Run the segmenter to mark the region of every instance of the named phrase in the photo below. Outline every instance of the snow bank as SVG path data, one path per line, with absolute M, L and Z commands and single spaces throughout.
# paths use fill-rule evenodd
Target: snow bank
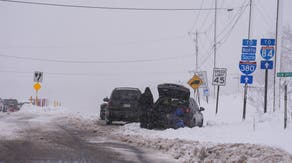
M 181 141 L 185 143 L 178 144 L 176 148 L 183 148 L 181 149 L 176 149 L 184 151 L 185 146 L 191 146 L 186 151 L 197 151 L 197 148 L 204 151 L 206 147 L 218 148 L 217 152 L 221 153 L 222 151 L 228 153 L 228 148 L 236 149 L 238 145 L 238 150 L 251 151 L 256 154 L 258 149 L 265 152 L 257 157 L 257 162 L 266 162 L 265 159 L 274 152 L 279 154 L 280 160 L 290 159 L 290 155 L 279 149 L 283 149 L 292 154 L 292 141 L 290 141 L 292 136 L 292 127 L 288 125 L 286 130 L 283 129 L 283 111 L 278 111 L 272 114 L 271 112 L 263 114 L 262 108 L 255 108 L 256 105 L 247 105 L 247 111 L 246 120 L 242 121 L 242 103 L 243 99 L 239 96 L 225 96 L 220 98 L 218 113 L 219 114 L 215 115 L 215 102 L 210 100 L 210 104 L 202 104 L 205 108 L 204 117 L 204 128 L 181 128 L 176 130 L 172 129 L 160 130 L 153 130 L 141 129 L 138 123 L 127 124 L 127 125 L 120 127 L 118 133 L 124 135 L 128 140 L 139 144 L 139 139 L 145 143 L 142 145 L 157 148 L 155 144 L 172 143 L 170 146 L 176 146 L 176 141 Z M 230 160 L 226 156 L 222 156 L 224 160 L 232 161 L 237 154 L 235 152 Z M 248 161 L 253 162 L 254 155 L 249 155 Z M 197 160 L 201 156 L 195 152 L 197 154 L 193 154 Z M 190 154 L 185 151 L 182 157 L 186 157 Z M 245 158 L 235 158 L 238 161 Z M 216 157 L 211 155 L 208 154 L 208 157 Z M 187 158 L 182 160 L 191 160 Z M 136 138 L 138 142 L 134 142 Z M 196 145 L 188 145 L 194 143 Z M 275 156 L 273 159 L 279 158 Z M 241 155 L 240 156 L 245 157 L 245 155 Z M 223 148 L 220 151 L 219 148 Z M 265 154 L 266 152 L 270 154 Z

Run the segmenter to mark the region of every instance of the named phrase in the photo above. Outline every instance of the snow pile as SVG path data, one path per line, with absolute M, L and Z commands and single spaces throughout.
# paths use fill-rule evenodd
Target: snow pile
M 122 141 L 129 143 L 133 143 L 139 146 L 144 147 L 151 148 L 167 153 L 173 157 L 181 162 L 292 162 L 292 156 L 288 153 L 282 150 L 275 148 L 268 147 L 259 145 L 238 143 L 232 144 L 228 144 L 204 143 L 196 141 L 189 141 L 178 139 L 149 138 L 144 136 L 134 136 L 128 135 L 124 137 L 123 136 Z
M 160 130 L 153 130 L 141 129 L 138 123 L 127 124 L 127 125 L 120 127 L 118 133 L 126 137 L 124 141 L 136 143 L 140 145 L 164 150 L 174 155 L 178 153 L 184 153 L 178 156 L 184 161 L 195 161 L 191 159 L 199 159 L 203 156 L 196 151 L 204 152 L 208 154 L 203 160 L 209 159 L 228 160 L 227 162 L 235 160 L 239 161 L 244 160 L 260 162 L 266 162 L 266 159 L 272 162 L 278 162 L 277 158 L 285 162 L 291 162 L 291 158 L 289 154 L 279 149 L 283 149 L 292 154 L 292 141 L 290 141 L 292 136 L 292 128 L 288 123 L 288 127 L 285 131 L 283 128 L 283 111 L 278 111 L 274 113 L 269 112 L 265 114 L 262 113 L 263 108 L 256 108 L 250 105 L 247 105 L 247 111 L 246 120 L 242 120 L 242 106 L 243 99 L 238 96 L 226 96 L 220 98 L 218 113 L 219 114 L 215 115 L 215 102 L 211 100 L 209 104 L 202 104 L 205 108 L 204 117 L 204 128 L 181 128 L 176 130 L 172 129 Z M 176 142 L 182 142 L 177 144 Z M 157 147 L 157 145 L 163 147 Z

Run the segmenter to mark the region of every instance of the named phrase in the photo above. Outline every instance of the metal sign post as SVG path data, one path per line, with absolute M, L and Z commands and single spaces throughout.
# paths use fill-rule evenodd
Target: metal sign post
M 284 129 L 288 128 L 287 127 L 287 84 L 285 80 L 285 87 L 284 102 Z
M 240 83 L 244 84 L 244 92 L 243 111 L 243 115 L 242 119 L 244 120 L 246 116 L 246 111 L 247 93 L 247 88 L 248 84 L 252 84 L 253 82 L 253 76 L 252 76 L 248 74 L 252 74 L 256 69 L 256 61 L 255 63 L 256 57 L 256 52 L 257 40 L 249 38 L 250 34 L 249 36 L 248 34 L 248 39 L 243 39 L 242 42 L 242 51 L 241 60 L 239 63 L 239 67 L 240 71 L 245 75 L 242 75 L 241 78 Z
M 285 84 L 284 90 L 285 88 L 284 93 L 284 129 L 288 128 L 287 127 L 287 88 L 288 90 L 287 86 L 287 82 L 285 80 L 284 86 Z M 279 78 L 286 77 L 292 77 L 292 72 L 278 72 L 277 75 L 277 77 L 281 77 Z
M 212 84 L 215 86 L 217 86 L 217 91 L 216 106 L 216 110 L 215 114 L 219 113 L 218 112 L 218 109 L 219 95 L 220 86 L 225 86 L 226 84 L 227 69 L 225 68 L 214 68 L 213 73 L 213 77 Z
M 267 101 L 268 83 L 268 71 L 269 69 L 273 69 L 273 61 L 270 61 L 270 59 L 272 59 L 275 53 L 274 47 L 275 43 L 275 39 L 261 39 L 261 47 L 262 45 L 260 52 L 261 56 L 264 60 L 261 61 L 261 69 L 265 69 L 265 85 L 264 102 L 264 113 L 268 112 L 267 111 Z

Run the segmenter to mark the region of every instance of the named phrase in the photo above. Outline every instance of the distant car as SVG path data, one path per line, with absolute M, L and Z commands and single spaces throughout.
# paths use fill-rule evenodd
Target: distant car
M 106 98 L 103 100 L 108 103 L 105 108 L 105 118 L 106 124 L 110 124 L 114 121 L 134 122 L 138 122 L 139 120 L 139 113 L 140 115 L 138 100 L 141 94 L 141 92 L 138 88 L 124 87 L 120 87 L 114 89 L 111 94 L 110 99 Z
M 4 99 L 3 102 L 4 106 L 3 108 L 3 112 L 14 112 L 19 110 L 19 105 L 17 100 L 15 99 Z
M 149 111 L 148 117 L 144 118 L 148 120 L 142 126 L 147 126 L 146 128 L 152 129 L 153 128 L 159 128 L 163 129 L 170 128 L 175 128 L 175 129 L 186 126 L 191 127 L 197 126 L 202 127 L 203 125 L 203 116 L 201 112 L 205 108 L 199 107 L 194 99 L 190 97 L 190 93 L 189 89 L 181 85 L 167 83 L 158 85 L 159 98 L 158 98 L 153 107 Z
M 101 120 L 105 120 L 105 114 L 106 108 L 108 104 L 109 103 L 105 102 L 101 104 L 100 107 L 100 118 Z
M 0 112 L 2 112 L 4 108 L 4 102 L 0 97 Z

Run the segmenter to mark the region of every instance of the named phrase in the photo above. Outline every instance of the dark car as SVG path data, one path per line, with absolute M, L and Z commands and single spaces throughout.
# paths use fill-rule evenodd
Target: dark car
M 139 120 L 139 116 L 140 112 L 139 109 L 138 100 L 141 94 L 141 92 L 138 88 L 124 87 L 120 87 L 114 89 L 111 94 L 110 99 L 106 98 L 103 100 L 108 103 L 105 108 L 105 116 L 106 124 L 111 124 L 113 120 L 114 121 L 134 122 L 138 122 Z
M 0 97 L 0 112 L 2 112 L 4 108 L 4 102 Z
M 109 103 L 105 102 L 101 104 L 100 107 L 100 118 L 101 120 L 105 120 L 105 111 L 108 104 Z
M 201 127 L 203 124 L 203 117 L 201 112 L 205 109 L 199 107 L 194 99 L 190 98 L 190 90 L 187 88 L 181 85 L 166 83 L 168 84 L 162 84 L 158 85 L 159 98 L 158 98 L 153 107 L 153 108 L 149 109 L 149 113 L 147 119 L 148 119 L 145 126 L 150 129 L 155 128 L 159 128 L 163 129 L 168 128 L 178 128 L 186 126 L 190 127 L 199 126 Z
M 3 112 L 14 112 L 19 110 L 19 105 L 17 100 L 15 99 L 4 99 L 3 102 L 4 106 L 3 108 Z

